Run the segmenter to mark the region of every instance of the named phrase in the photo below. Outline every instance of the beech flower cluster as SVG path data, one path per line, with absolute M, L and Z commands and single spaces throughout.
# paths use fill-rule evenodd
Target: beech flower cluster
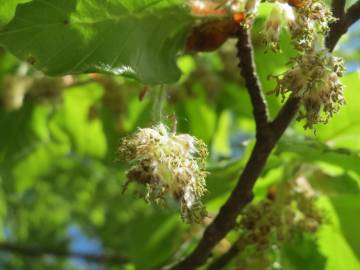
M 279 51 L 279 39 L 282 28 L 287 28 L 291 35 L 293 43 L 296 49 L 302 52 L 312 48 L 316 36 L 321 35 L 325 35 L 329 29 L 329 24 L 335 20 L 330 11 L 322 0 L 266 0 L 273 5 L 270 14 L 267 18 L 263 32 L 264 41 L 270 50 Z M 256 15 L 260 0 L 189 0 L 188 3 L 191 8 L 192 15 L 199 17 L 211 18 L 214 17 L 233 17 L 236 22 L 241 24 L 247 28 L 251 25 Z
M 270 49 L 274 51 L 279 51 L 279 39 L 280 33 L 283 27 L 287 27 L 291 35 L 294 46 L 298 51 L 305 51 L 312 48 L 314 41 L 318 35 L 325 35 L 329 29 L 328 24 L 334 21 L 334 18 L 329 10 L 321 0 L 293 0 L 285 1 L 281 0 L 276 2 L 271 1 L 274 5 L 269 17 L 267 19 L 263 33 L 265 42 Z
M 313 128 L 313 125 L 319 123 L 326 123 L 340 108 L 345 102 L 343 94 L 344 87 L 339 78 L 343 75 L 344 67 L 342 59 L 331 55 L 326 49 L 315 49 L 310 52 L 297 56 L 290 61 L 292 67 L 285 73 L 275 77 L 277 81 L 277 86 L 274 93 L 284 96 L 286 93 L 290 93 L 294 96 L 302 99 L 302 107 L 298 119 L 305 119 L 305 128 Z
M 318 197 L 311 185 L 305 177 L 300 176 L 300 178 L 269 188 L 268 199 L 247 206 L 242 213 L 237 227 L 240 235 L 236 243 L 239 251 L 243 255 L 239 265 L 243 269 L 274 269 L 273 265 L 279 264 L 277 256 L 269 256 L 269 253 L 283 244 L 295 239 L 298 235 L 303 233 L 310 234 L 315 234 L 324 222 L 324 213 L 316 207 Z
M 275 93 L 284 97 L 286 93 L 290 93 L 294 96 L 301 99 L 301 103 L 302 107 L 297 120 L 305 119 L 305 123 L 304 128 L 313 128 L 315 124 L 328 122 L 329 118 L 335 114 L 345 102 L 343 94 L 344 88 L 340 80 L 344 70 L 342 59 L 332 56 L 324 46 L 323 38 L 329 29 L 329 23 L 334 21 L 332 14 L 321 0 L 287 0 L 287 3 L 282 0 L 273 2 L 274 6 L 267 20 L 263 33 L 267 47 L 276 52 L 279 50 L 279 38 L 282 27 L 287 27 L 290 33 L 294 47 L 298 50 L 299 54 L 290 61 L 291 68 L 286 72 L 278 76 L 271 76 L 277 79 L 277 85 Z
M 140 129 L 133 135 L 123 139 L 119 149 L 121 157 L 133 165 L 127 173 L 128 182 L 134 182 L 146 186 L 145 200 L 150 203 L 160 204 L 164 204 L 169 197 L 174 198 L 179 204 L 182 217 L 187 223 L 200 223 L 206 215 L 206 211 L 201 201 L 202 197 L 206 191 L 206 187 L 205 177 L 208 175 L 205 169 L 208 153 L 206 145 L 200 140 L 187 134 L 176 134 L 170 131 L 162 124 L 149 128 L 144 128 Z

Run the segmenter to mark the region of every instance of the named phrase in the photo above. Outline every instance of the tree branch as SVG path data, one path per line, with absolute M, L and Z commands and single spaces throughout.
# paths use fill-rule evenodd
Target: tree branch
M 262 139 L 258 137 L 269 137 L 269 127 L 268 123 L 269 119 L 267 105 L 261 87 L 260 82 L 257 75 L 253 52 L 251 42 L 251 36 L 248 30 L 243 27 L 239 27 L 237 34 L 237 56 L 239 60 L 239 68 L 240 68 L 242 77 L 245 79 L 245 84 L 247 88 L 251 101 L 253 109 L 253 113 L 256 125 L 256 134 L 258 139 Z
M 332 8 L 331 6 L 332 13 L 335 18 L 342 19 L 345 14 L 345 5 L 346 1 L 344 0 L 333 0 L 332 3 Z M 331 24 L 330 27 L 331 28 L 332 28 Z
M 93 262 L 104 264 L 113 264 L 113 265 L 126 263 L 128 260 L 127 258 L 117 255 L 113 255 L 95 254 L 79 252 L 74 252 L 58 248 L 50 247 L 27 246 L 23 246 L 18 244 L 7 243 L 3 242 L 4 243 L 0 243 L 0 251 L 14 253 L 22 256 L 31 257 L 37 256 L 39 257 L 43 256 L 48 255 L 59 257 L 74 257 L 82 259 Z
M 250 36 L 247 30 L 239 26 L 237 47 L 240 60 L 239 65 L 249 93 L 253 107 L 253 112 L 256 124 L 256 143 L 251 155 L 239 179 L 237 184 L 227 201 L 222 207 L 213 221 L 206 229 L 203 236 L 195 250 L 184 260 L 172 268 L 172 270 L 184 269 L 189 270 L 195 269 L 206 261 L 213 247 L 236 225 L 236 219 L 240 211 L 253 199 L 252 189 L 263 168 L 270 153 L 275 144 L 268 121 L 268 116 L 266 103 L 262 93 L 259 81 L 256 75 L 255 66 Z
M 333 8 L 334 15 L 338 20 L 331 25 L 330 26 L 330 30 L 326 38 L 326 47 L 332 52 L 341 36 L 347 32 L 351 25 L 355 23 L 360 17 L 360 0 L 359 0 L 349 8 L 344 15 L 344 0 L 335 0 L 333 3 Z
M 355 3 L 347 10 L 345 19 L 346 19 L 347 24 L 348 28 L 358 20 L 360 19 L 360 1 L 358 1 Z
M 241 252 L 242 252 L 244 247 L 242 245 L 240 248 L 239 238 L 231 247 L 228 251 L 218 258 L 211 263 L 207 269 L 208 270 L 217 270 L 221 269 L 225 266 Z
M 289 97 L 287 101 L 271 124 L 271 128 L 275 140 L 278 141 L 292 120 L 295 116 L 298 110 L 300 103 L 301 99 L 299 98 L 293 97 Z
M 221 239 L 225 237 L 228 232 L 236 226 L 236 219 L 241 210 L 253 199 L 252 191 L 253 187 L 262 170 L 271 151 L 274 145 L 268 141 L 257 141 L 249 160 L 244 169 L 240 177 L 236 186 L 232 192 L 229 198 L 220 210 L 218 214 L 210 225 L 206 228 L 203 236 L 195 250 L 184 260 L 172 268 L 172 270 L 192 270 L 203 264 L 207 259 L 212 249 Z
M 294 97 L 290 97 L 278 114 L 274 121 L 269 124 L 267 110 L 255 69 L 252 46 L 251 45 L 249 34 L 246 30 L 240 27 L 237 37 L 238 39 L 237 47 L 240 60 L 239 66 L 245 81 L 251 100 L 253 107 L 253 112 L 257 128 L 256 143 L 251 155 L 236 185 L 229 198 L 221 208 L 218 214 L 213 221 L 205 230 L 203 236 L 198 245 L 190 255 L 176 265 L 171 268 L 171 270 L 194 270 L 206 262 L 211 251 L 216 244 L 235 226 L 237 217 L 241 211 L 252 199 L 252 190 L 257 179 L 260 175 L 272 150 L 287 128 L 298 111 L 301 99 Z M 325 44 L 331 52 L 339 39 L 347 30 L 360 16 L 360 0 L 350 8 L 343 17 L 339 19 L 340 23 L 332 25 Z M 338 1 L 333 8 L 336 14 L 341 16 L 343 0 L 334 0 Z M 225 258 L 220 259 L 219 263 L 226 263 L 234 254 L 237 250 L 234 247 L 229 254 L 224 254 Z

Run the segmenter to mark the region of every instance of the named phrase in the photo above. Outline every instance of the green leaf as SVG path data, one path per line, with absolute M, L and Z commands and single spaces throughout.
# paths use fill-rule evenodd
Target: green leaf
M 326 256 L 327 258 L 326 270 L 346 270 L 350 269 L 355 270 L 360 270 L 360 261 L 356 257 L 353 250 L 349 245 L 345 238 L 341 229 L 340 224 L 339 217 L 330 200 L 325 197 L 321 197 L 319 202 L 319 206 L 324 209 L 326 214 L 327 222 L 321 226 L 320 230 L 317 234 L 318 238 L 318 244 L 322 254 Z M 350 222 L 354 222 L 354 218 L 358 215 L 353 212 L 353 216 Z M 358 235 L 358 230 L 353 233 Z
M 31 1 L 29 0 L 7 0 L 2 2 L 0 6 L 0 27 L 5 24 L 10 20 L 11 20 L 15 13 L 16 6 L 20 3 L 23 3 Z
M 7 132 L 0 132 L 0 164 L 3 165 L 3 163 L 7 162 L 15 156 L 25 151 L 30 148 L 35 139 L 31 126 L 31 118 L 33 110 L 33 106 L 24 106 L 21 110 L 13 112 L 8 112 L 1 108 L 0 109 L 0 130 Z
M 312 238 L 305 235 L 299 235 L 296 239 L 290 242 L 285 244 L 281 252 L 281 263 L 282 269 L 287 270 L 300 270 L 304 269 L 311 270 L 320 270 L 325 268 L 326 258 L 319 252 L 318 247 L 316 243 Z
M 344 170 L 354 171 L 358 174 L 360 174 L 360 153 L 356 152 L 343 148 L 337 148 L 331 147 L 325 144 L 310 138 L 306 138 L 299 136 L 292 135 L 294 136 L 286 136 L 280 141 L 278 145 L 277 152 L 281 153 L 285 152 L 297 154 L 300 160 L 310 163 L 317 162 L 327 163 L 332 165 L 341 167 Z
M 135 1 L 131 0 L 116 1 L 92 0 L 69 0 L 65 1 L 53 0 L 35 0 L 29 3 L 19 5 L 14 18 L 0 33 L 0 42 L 19 58 L 27 61 L 39 69 L 50 75 L 75 74 L 93 72 L 97 72 L 128 76 L 137 79 L 146 84 L 157 84 L 175 82 L 180 78 L 180 71 L 176 63 L 176 55 L 183 46 L 188 28 L 192 20 L 186 9 L 178 5 L 179 1 L 175 0 L 164 1 L 144 0 Z
M 181 229 L 183 225 L 178 217 L 174 216 L 164 215 L 164 213 L 159 212 L 152 215 L 142 215 L 141 219 L 132 220 L 134 222 L 129 224 L 128 231 L 129 254 L 139 269 L 154 269 L 155 266 L 158 266 L 171 256 L 181 242 Z
M 359 218 L 353 218 L 359 215 L 360 211 L 360 195 L 351 195 L 353 196 L 348 195 L 333 197 L 332 196 L 331 201 L 337 213 L 339 220 L 341 229 L 345 238 L 360 262 L 360 236 L 359 232 L 360 222 Z
M 219 115 L 218 126 L 215 133 L 213 138 L 211 152 L 212 150 L 212 156 L 214 159 L 214 156 L 219 157 L 227 157 L 231 156 L 231 152 L 232 150 L 230 144 L 230 130 L 232 122 L 232 116 L 230 111 L 229 110 L 225 110 Z
M 65 92 L 63 109 L 57 116 L 58 122 L 70 138 L 73 148 L 79 153 L 83 155 L 88 155 L 94 157 L 102 157 L 106 154 L 107 148 L 107 143 L 103 131 L 102 122 L 97 118 L 91 119 L 90 115 L 94 105 L 102 97 L 102 89 L 96 84 L 90 84 L 80 87 L 76 87 L 69 89 Z
M 335 176 L 327 174 L 320 170 L 313 173 L 313 174 L 310 178 L 311 184 L 314 188 L 329 196 L 335 196 L 347 194 L 352 195 L 356 195 L 354 194 L 360 195 L 360 190 L 359 185 L 357 181 L 354 176 L 348 173 L 343 173 L 339 175 L 335 175 Z
M 6 196 L 3 191 L 4 190 L 0 190 L 0 227 L 0 241 L 2 241 L 4 240 L 5 224 L 5 219 L 7 211 L 6 198 Z M 3 184 L 3 180 L 1 176 L 0 177 L 0 186 L 4 185 Z
M 232 160 L 225 160 L 217 162 L 215 166 L 209 166 L 208 171 L 209 169 L 210 174 L 207 178 L 207 185 L 208 193 L 206 197 L 206 201 L 208 202 L 208 210 L 213 211 L 217 211 L 219 206 L 227 199 L 228 193 L 233 187 L 236 183 L 236 180 L 241 171 L 243 167 L 242 159 L 234 159 Z

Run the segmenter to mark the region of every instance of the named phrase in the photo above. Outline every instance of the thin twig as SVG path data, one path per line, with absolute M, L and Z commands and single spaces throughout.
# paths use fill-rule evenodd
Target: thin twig
M 231 247 L 228 251 L 221 256 L 215 260 L 208 266 L 207 270 L 217 270 L 221 269 L 225 266 L 241 252 L 243 251 L 243 247 L 242 245 L 240 249 L 239 241 L 240 237 Z
M 58 257 L 74 257 L 82 259 L 93 262 L 105 264 L 119 265 L 128 262 L 128 259 L 122 256 L 116 255 L 95 254 L 80 252 L 75 252 L 64 249 L 53 247 L 26 246 L 18 244 L 8 243 L 2 242 L 4 243 L 0 243 L 0 252 L 9 252 L 21 255 L 27 257 L 39 257 L 47 255 Z
M 360 19 L 360 1 L 358 1 L 355 3 L 347 10 L 345 18 L 347 23 L 347 26 L 348 28 L 358 20 Z
M 239 62 L 239 68 L 240 68 L 242 77 L 245 79 L 245 84 L 247 88 L 249 94 L 253 109 L 253 113 L 256 125 L 256 133 L 259 139 L 259 137 L 269 137 L 269 127 L 268 122 L 269 120 L 267 104 L 262 91 L 260 82 L 257 75 L 253 52 L 251 42 L 251 35 L 249 34 L 249 30 L 243 27 L 239 27 L 237 35 L 238 42 L 237 43 L 237 50 Z
M 273 134 L 275 140 L 278 141 L 292 120 L 295 116 L 298 110 L 300 103 L 301 99 L 299 98 L 293 97 L 289 97 L 287 101 L 281 109 L 280 111 L 272 123 L 271 122 L 271 127 Z
M 332 52 L 341 36 L 347 32 L 351 25 L 355 23 L 360 17 L 360 0 L 359 0 L 349 8 L 344 15 L 344 11 L 341 11 L 342 0 L 336 0 L 333 6 L 333 11 L 335 11 L 334 15 L 338 20 L 331 25 L 329 33 L 326 38 L 326 47 Z

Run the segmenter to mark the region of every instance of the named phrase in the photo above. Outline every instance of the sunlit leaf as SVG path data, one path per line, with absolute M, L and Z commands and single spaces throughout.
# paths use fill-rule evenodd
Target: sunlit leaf
M 156 84 L 173 82 L 179 79 L 180 71 L 176 64 L 176 54 L 183 47 L 187 30 L 191 19 L 186 9 L 182 8 L 177 0 L 169 1 L 156 1 L 148 0 L 134 1 L 130 0 L 122 1 L 109 1 L 95 0 L 91 1 L 81 0 L 60 1 L 56 0 L 35 0 L 29 3 L 19 5 L 15 17 L 0 33 L 0 43 L 6 46 L 12 53 L 50 75 L 69 74 L 75 74 L 87 72 L 99 72 L 130 76 L 148 84 Z

